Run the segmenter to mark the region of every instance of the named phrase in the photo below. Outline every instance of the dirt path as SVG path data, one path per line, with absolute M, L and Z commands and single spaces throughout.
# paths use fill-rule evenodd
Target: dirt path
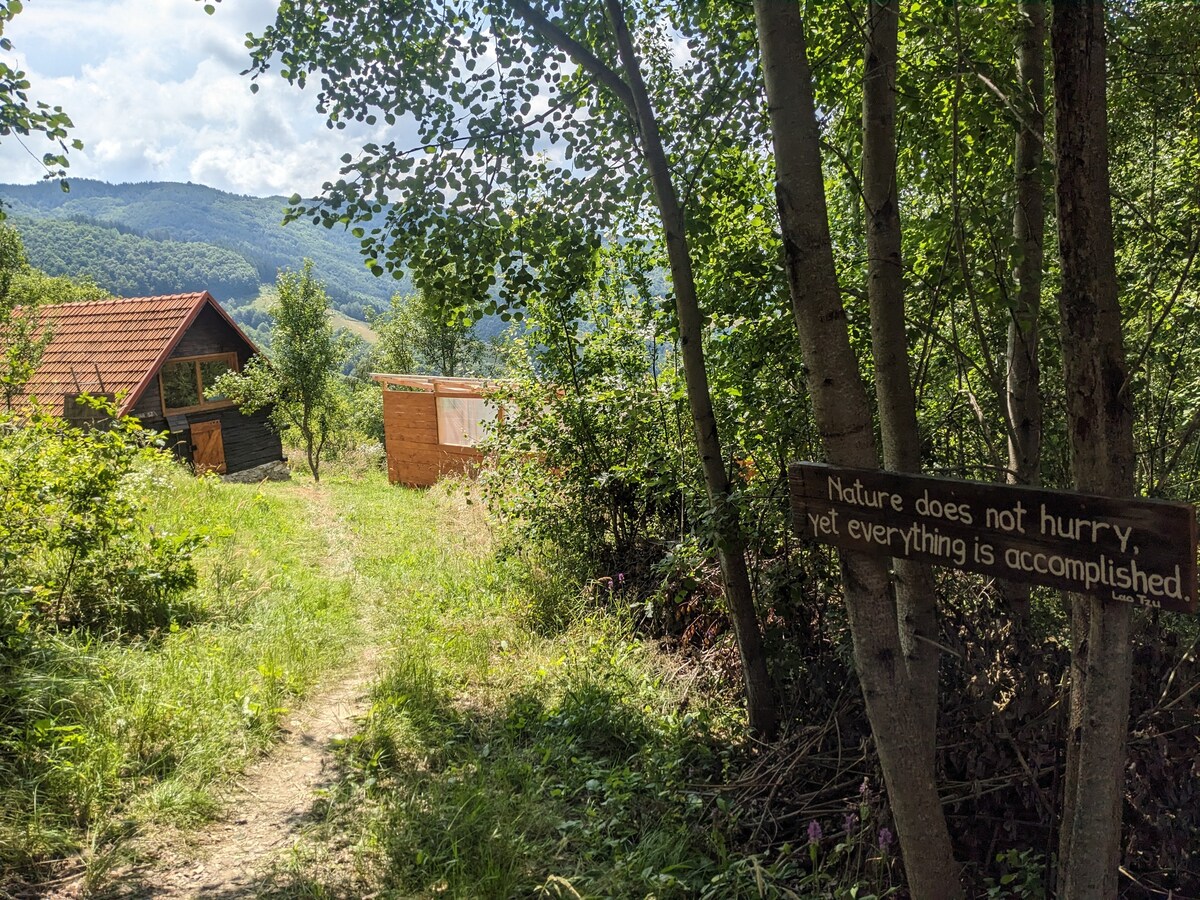
M 348 669 L 340 671 L 281 722 L 284 736 L 278 745 L 225 791 L 224 815 L 192 833 L 167 830 L 155 835 L 142 835 L 137 841 L 137 854 L 151 862 L 111 872 L 98 896 L 136 900 L 143 898 L 247 898 L 276 893 L 273 875 L 278 865 L 296 843 L 311 820 L 319 790 L 332 786 L 336 778 L 334 743 L 355 733 L 356 719 L 367 713 L 370 683 L 376 671 L 377 647 L 366 646 Z M 299 487 L 312 511 L 312 519 L 328 536 L 320 566 L 332 576 L 358 581 L 351 552 L 353 538 L 322 489 L 311 485 Z M 364 609 L 364 633 L 368 633 L 368 611 Z
M 274 865 L 295 844 L 311 814 L 318 790 L 332 785 L 335 775 L 332 751 L 334 742 L 352 734 L 356 727 L 355 718 L 367 712 L 369 682 L 374 672 L 375 652 L 368 649 L 352 669 L 323 692 L 314 696 L 283 723 L 287 734 L 273 752 L 255 764 L 227 795 L 226 814 L 192 835 L 169 834 L 144 849 L 156 858 L 152 864 L 112 874 L 114 890 L 103 895 L 122 898 L 235 898 L 259 896 L 268 886 Z

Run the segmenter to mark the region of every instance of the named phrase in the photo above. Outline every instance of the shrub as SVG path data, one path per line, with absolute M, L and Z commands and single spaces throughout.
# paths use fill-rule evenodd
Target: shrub
M 505 414 L 498 419 L 490 445 L 498 464 L 484 479 L 485 496 L 493 513 L 506 524 L 515 545 L 546 549 L 560 570 L 569 571 L 580 582 L 598 579 L 629 588 L 652 577 L 652 566 L 689 526 L 684 484 L 699 484 L 682 471 L 691 464 L 680 406 L 683 398 L 672 374 L 660 372 L 665 357 L 650 314 L 615 286 L 602 281 L 593 293 L 577 301 L 588 308 L 566 311 L 540 301 L 529 303 L 524 331 L 508 345 L 510 379 L 498 395 Z
M 36 411 L 25 425 L 0 419 L 0 654 L 20 643 L 22 633 L 77 627 L 95 630 L 142 633 L 167 624 L 181 608 L 174 606 L 196 579 L 190 556 L 202 538 L 196 534 L 173 535 L 156 532 L 146 523 L 140 492 L 143 481 L 153 476 L 153 465 L 168 458 L 153 445 L 153 435 L 131 418 L 116 419 L 106 429 L 78 429 L 57 418 Z

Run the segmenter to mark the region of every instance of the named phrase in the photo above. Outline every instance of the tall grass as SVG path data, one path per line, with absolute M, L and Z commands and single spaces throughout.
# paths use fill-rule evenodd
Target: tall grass
M 185 606 L 186 616 L 159 632 L 135 639 L 114 635 L 104 640 L 82 633 L 49 633 L 13 676 L 25 682 L 15 694 L 31 707 L 24 718 L 33 723 L 12 758 L 0 768 L 0 864 L 8 876 L 37 877 L 46 861 L 85 847 L 104 847 L 139 825 L 167 822 L 184 825 L 199 821 L 216 809 L 212 784 L 236 771 L 273 740 L 281 714 L 331 669 L 343 664 L 363 638 L 363 614 L 351 566 L 344 565 L 343 532 L 330 520 L 323 493 L 307 484 L 244 486 L 192 478 L 173 467 L 153 470 L 140 488 L 149 496 L 154 527 L 170 533 L 201 526 L 209 539 L 197 555 L 198 585 Z
M 425 508 L 397 509 L 401 491 L 337 482 L 332 495 L 354 537 L 359 570 L 387 611 L 387 654 L 364 727 L 342 747 L 344 778 L 328 799 L 324 838 L 356 847 L 357 865 L 347 883 L 346 871 L 322 871 L 322 853 L 300 851 L 282 882 L 308 897 L 379 891 L 389 895 L 506 898 L 522 896 L 759 897 L 758 884 L 772 881 L 768 867 L 752 865 L 731 850 L 738 812 L 719 799 L 717 787 L 743 747 L 741 717 L 735 697 L 706 678 L 705 673 L 634 638 L 616 617 L 581 611 L 565 628 L 545 629 L 538 619 L 553 588 L 531 577 L 529 560 L 496 558 L 477 507 L 436 488 Z

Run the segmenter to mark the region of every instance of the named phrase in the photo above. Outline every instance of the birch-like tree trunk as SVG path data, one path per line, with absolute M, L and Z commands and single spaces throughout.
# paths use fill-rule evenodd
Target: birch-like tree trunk
M 1131 496 L 1134 489 L 1133 417 L 1116 277 L 1109 178 L 1104 5 L 1098 0 L 1055 3 L 1052 18 L 1057 172 L 1056 193 L 1062 284 L 1059 302 L 1072 475 L 1077 490 L 1113 496 Z M 1131 605 L 1078 596 L 1072 598 L 1072 651 L 1068 765 L 1061 836 L 1059 896 L 1080 900 L 1117 897 L 1132 654 L 1130 640 Z
M 528 0 L 508 0 L 516 13 L 546 41 L 568 54 L 577 65 L 621 102 L 637 125 L 644 160 L 662 222 L 675 299 L 686 390 L 709 501 L 726 598 L 742 664 L 750 728 L 770 738 L 778 732 L 779 718 L 745 557 L 745 545 L 738 512 L 730 497 L 730 482 L 721 449 L 703 351 L 703 323 L 686 232 L 686 222 L 662 143 L 658 122 L 651 103 L 621 0 L 605 0 L 604 8 L 615 35 L 623 76 L 596 56 L 591 49 L 548 18 Z
M 1007 341 L 1006 408 L 1009 421 L 1007 482 L 1014 484 L 1040 485 L 1043 418 L 1039 355 L 1040 339 L 1039 316 L 1043 278 L 1045 190 L 1042 179 L 1045 106 L 1045 3 L 1040 0 L 1019 3 L 1016 47 L 1018 84 L 1021 94 L 1017 107 L 1020 114 L 1014 152 L 1014 182 L 1016 197 L 1013 218 L 1015 291 Z M 1017 619 L 1026 621 L 1030 613 L 1030 590 L 1027 584 L 1002 581 L 998 588 Z
M 722 453 L 703 353 L 703 325 L 685 227 L 685 220 L 662 144 L 658 124 L 645 86 L 640 64 L 620 0 L 606 0 L 606 8 L 614 31 L 625 79 L 630 90 L 644 157 L 663 225 L 677 313 L 687 396 L 713 518 L 725 592 L 743 667 L 750 726 L 764 736 L 773 737 L 778 730 L 778 713 L 766 663 L 765 653 L 746 562 L 744 541 L 738 511 L 730 497 L 730 481 Z
M 910 369 L 905 314 L 901 224 L 897 191 L 896 80 L 897 76 L 899 0 L 868 0 L 864 59 L 862 184 L 866 218 L 866 238 L 868 254 L 867 288 L 884 467 L 894 471 L 917 473 L 921 472 L 920 442 Z M 928 763 L 932 767 L 935 754 L 938 680 L 936 597 L 930 566 L 898 558 L 893 562 L 897 611 L 904 662 L 912 684 L 913 700 L 926 727 Z
M 771 120 L 776 164 L 776 192 L 790 289 L 815 417 L 827 459 L 833 464 L 874 468 L 878 465 L 870 408 L 850 342 L 833 257 L 810 72 L 799 4 L 789 0 L 755 0 L 754 6 Z M 887 562 L 878 557 L 842 552 L 842 575 L 857 668 L 897 827 L 912 895 L 927 900 L 963 896 L 928 749 L 931 740 L 923 706 L 924 686 L 915 682 L 905 662 L 901 630 Z

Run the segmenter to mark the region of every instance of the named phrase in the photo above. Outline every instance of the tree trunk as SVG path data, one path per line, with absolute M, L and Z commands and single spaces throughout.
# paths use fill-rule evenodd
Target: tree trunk
M 764 736 L 773 737 L 778 730 L 778 713 L 766 663 L 761 632 L 748 573 L 738 512 L 729 495 L 730 482 L 722 454 L 711 398 L 702 345 L 702 321 L 685 230 L 685 219 L 669 170 L 656 119 L 642 77 L 640 63 L 630 35 L 621 0 L 606 0 L 642 142 L 642 150 L 663 224 L 677 311 L 686 390 L 714 524 L 724 586 L 745 677 L 749 725 Z
M 1016 196 L 1013 219 L 1015 296 L 1008 329 L 1006 391 L 1006 409 L 1009 422 L 1007 481 L 1012 484 L 1040 485 L 1043 407 L 1040 391 L 1039 320 L 1044 252 L 1044 189 L 1041 173 L 1043 157 L 1045 93 L 1045 4 L 1041 0 L 1023 1 L 1018 10 L 1017 63 L 1021 119 L 1018 125 L 1014 156 L 1014 181 Z M 1028 620 L 1030 613 L 1030 590 L 1027 584 L 1001 581 L 997 587 L 1018 621 Z
M 754 6 L 771 120 L 776 164 L 776 190 L 788 276 L 815 418 L 829 463 L 873 468 L 878 465 L 869 405 L 848 334 L 832 252 L 812 88 L 799 4 L 786 0 L 755 0 Z M 911 892 L 922 900 L 963 896 L 927 747 L 930 743 L 921 692 L 905 665 L 899 625 L 886 562 L 878 557 L 842 552 L 842 574 L 858 672 L 899 835 Z
M 1131 496 L 1134 488 L 1133 412 L 1129 391 L 1114 256 L 1107 144 L 1104 7 L 1100 0 L 1055 4 L 1052 19 L 1057 170 L 1056 192 L 1062 284 L 1059 302 L 1064 362 L 1064 377 L 1073 480 L 1078 490 L 1114 496 Z M 1130 640 L 1131 605 L 1073 596 L 1072 673 L 1065 811 L 1060 838 L 1060 895 L 1079 900 L 1116 897 L 1132 658 Z
M 899 0 L 868 0 L 863 89 L 863 197 L 867 215 L 868 295 L 884 468 L 919 474 L 921 466 L 915 395 L 912 388 L 905 317 L 901 227 L 896 182 L 896 81 L 897 73 Z M 911 680 L 914 701 L 928 737 L 927 746 L 928 763 L 932 768 L 936 746 L 938 670 L 936 595 L 929 565 L 898 559 L 893 561 L 897 610 L 904 664 Z

